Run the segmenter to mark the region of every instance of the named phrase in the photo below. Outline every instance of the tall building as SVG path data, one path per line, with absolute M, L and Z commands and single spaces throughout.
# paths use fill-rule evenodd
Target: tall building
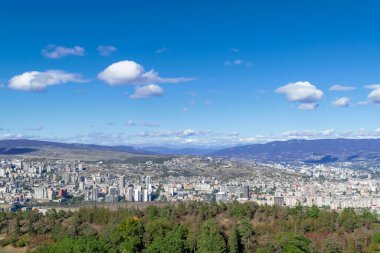
M 150 176 L 146 176 L 145 182 L 146 184 L 146 189 L 150 190 L 151 188 L 151 177 Z
M 147 189 L 143 189 L 143 193 L 142 191 L 143 195 L 142 198 L 143 202 L 148 202 L 149 201 L 148 194 L 148 190 Z
M 41 188 L 35 188 L 34 191 L 34 198 L 37 199 L 48 199 L 49 195 L 48 197 L 48 192 L 46 188 L 39 187 Z
M 127 201 L 128 201 L 132 202 L 134 199 L 134 190 L 133 186 L 129 186 L 126 192 L 125 199 Z
M 134 189 L 134 201 L 137 202 L 141 202 L 141 191 L 140 193 L 139 189 Z
M 92 193 L 91 200 L 95 202 L 98 202 L 99 188 L 95 187 L 92 189 Z
M 120 176 L 119 181 L 119 186 L 118 184 L 119 188 L 119 191 L 122 192 L 122 191 L 126 186 L 126 177 L 124 176 Z

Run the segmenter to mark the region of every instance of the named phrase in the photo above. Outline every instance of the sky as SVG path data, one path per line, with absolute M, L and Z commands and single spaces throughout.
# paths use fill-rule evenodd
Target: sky
M 331 0 L 307 1 L 300 0 L 204 1 L 124 1 L 120 0 L 96 1 L 47 1 L 11 0 L 0 3 L 0 139 L 24 138 L 55 141 L 111 145 L 203 147 L 240 145 L 298 138 L 312 139 L 325 138 L 380 138 L 380 1 Z

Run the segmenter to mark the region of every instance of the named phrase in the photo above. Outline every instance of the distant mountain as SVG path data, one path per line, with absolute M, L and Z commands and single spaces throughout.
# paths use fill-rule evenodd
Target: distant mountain
M 261 161 L 301 161 L 311 163 L 325 163 L 339 161 L 380 161 L 380 139 L 321 139 L 319 140 L 295 140 L 270 142 L 265 144 L 257 144 L 233 147 L 224 149 L 211 153 L 211 155 L 216 156 L 242 158 L 255 159 Z
M 205 155 L 216 151 L 216 149 L 211 149 L 191 148 L 175 148 L 165 147 L 161 147 L 157 146 L 159 147 L 143 147 L 142 149 L 144 150 L 153 152 L 157 154 L 166 155 L 195 155 L 193 156 L 201 155 Z
M 129 146 L 111 146 L 87 144 L 65 143 L 33 140 L 21 139 L 17 139 L 15 140 L 0 140 L 0 155 L 5 155 L 33 157 L 63 158 L 78 159 L 100 160 L 107 159 L 123 159 L 137 155 L 154 155 L 153 152 Z

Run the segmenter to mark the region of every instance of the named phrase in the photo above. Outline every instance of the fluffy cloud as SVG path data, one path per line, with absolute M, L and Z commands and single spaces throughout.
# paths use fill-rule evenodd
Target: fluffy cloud
M 108 56 L 112 54 L 113 52 L 117 51 L 117 48 L 113 46 L 107 45 L 106 46 L 102 45 L 97 47 L 97 52 L 98 50 L 99 55 L 104 56 Z
M 351 86 L 335 85 L 332 86 L 328 89 L 331 91 L 351 91 L 356 89 L 355 87 Z
M 313 103 L 323 98 L 323 92 L 310 83 L 306 81 L 302 82 L 301 80 L 300 82 L 290 83 L 277 89 L 276 90 L 277 93 L 286 95 L 288 101 L 293 102 L 309 103 Z
M 333 102 L 332 104 L 337 107 L 348 107 L 350 104 L 350 99 L 347 97 L 341 97 L 334 101 Z
M 160 126 L 160 124 L 156 122 L 144 122 L 140 125 L 148 127 L 153 127 Z
M 32 127 L 24 128 L 25 131 L 42 131 L 43 129 L 43 127 L 42 126 L 38 126 L 36 127 Z
M 194 78 L 186 78 L 182 77 L 172 78 L 163 78 L 158 75 L 158 73 L 153 70 L 145 71 L 143 67 L 139 64 L 133 61 L 126 60 L 114 63 L 109 66 L 104 70 L 98 74 L 98 78 L 102 80 L 110 85 L 123 85 L 127 84 L 132 85 L 144 84 L 155 83 L 177 83 L 181 82 L 190 81 Z
M 130 98 L 135 99 L 139 99 L 146 98 L 154 96 L 158 97 L 163 95 L 164 90 L 159 86 L 154 84 L 149 84 L 151 85 L 142 86 L 138 86 L 135 88 L 135 92 L 130 96 Z
M 134 121 L 130 120 L 129 119 L 126 125 L 129 126 L 136 126 L 137 125 Z
M 26 72 L 20 75 L 17 75 L 11 78 L 9 81 L 8 87 L 12 89 L 24 91 L 44 91 L 47 87 L 56 85 L 71 82 L 82 83 L 87 81 L 80 75 L 59 70 L 50 70 L 43 72 L 36 71 Z
M 252 66 L 254 64 L 250 61 L 245 61 L 241 59 L 237 59 L 232 61 L 229 60 L 224 62 L 224 64 L 225 66 L 238 65 Z
M 323 92 L 310 83 L 306 81 L 300 81 L 298 82 L 290 83 L 275 90 L 276 93 L 280 94 L 284 94 L 289 102 L 299 102 L 302 104 L 298 108 L 302 110 L 310 110 L 315 109 L 319 104 L 315 103 L 323 98 Z
M 168 49 L 165 47 L 161 47 L 163 48 L 160 48 L 156 50 L 156 54 L 161 54 L 167 51 Z
M 380 104 L 380 87 L 378 88 L 377 88 L 371 91 L 369 95 L 368 96 L 368 100 L 373 103 L 378 104 Z
M 373 84 L 369 85 L 363 86 L 368 89 L 373 89 L 371 90 L 375 89 L 379 89 L 380 88 L 380 84 Z
M 300 110 L 313 110 L 317 108 L 318 106 L 318 104 L 316 103 L 301 103 L 297 108 Z
M 330 136 L 335 133 L 335 130 L 333 129 L 328 129 L 326 130 L 294 130 L 283 132 L 281 135 L 287 139 L 310 138 L 311 137 L 323 137 Z
M 69 55 L 82 56 L 85 54 L 85 49 L 79 46 L 75 46 L 71 48 L 66 47 L 62 46 L 52 45 L 50 45 L 43 49 L 42 49 L 41 53 L 44 57 L 52 59 L 57 59 L 65 57 Z
M 156 137 L 160 138 L 165 137 L 170 137 L 185 138 L 193 136 L 200 136 L 205 135 L 210 133 L 210 131 L 195 130 L 191 129 L 187 129 L 185 130 L 172 131 L 168 130 L 164 131 L 144 132 L 139 135 L 142 137 Z

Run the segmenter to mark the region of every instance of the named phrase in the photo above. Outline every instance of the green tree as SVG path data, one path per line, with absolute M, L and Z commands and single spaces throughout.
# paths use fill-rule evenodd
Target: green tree
M 234 225 L 229 234 L 228 239 L 228 252 L 231 253 L 238 253 L 240 248 L 239 245 L 240 245 L 239 236 L 236 226 L 237 225 Z
M 226 251 L 226 244 L 224 239 L 221 233 L 220 232 L 218 225 L 214 220 L 208 220 L 202 225 L 198 241 L 198 253 L 225 253 Z
M 307 213 L 308 217 L 313 218 L 318 218 L 320 211 L 320 209 L 315 205 L 312 206 L 312 207 L 307 210 Z
M 255 242 L 253 237 L 254 235 L 254 230 L 248 219 L 243 219 L 240 224 L 239 227 L 239 235 L 245 252 L 250 252 L 253 248 Z
M 281 248 L 281 252 L 286 253 L 308 253 L 312 251 L 310 249 L 311 241 L 306 238 L 302 236 L 291 233 L 283 233 L 277 236 L 277 241 L 279 244 Z
M 173 253 L 185 253 L 189 252 L 189 247 L 188 247 L 186 239 L 187 233 L 186 229 L 182 228 L 184 227 L 180 225 L 174 228 L 174 230 L 169 233 L 164 237 L 156 240 L 148 247 L 147 252 L 148 253 L 164 253 L 168 252 Z
M 141 219 L 137 217 L 129 217 L 122 223 L 118 226 L 118 230 L 121 234 L 121 235 L 124 240 L 122 243 L 121 248 L 121 252 L 126 253 L 131 253 L 140 252 L 143 248 L 143 242 L 144 228 L 143 223 Z

